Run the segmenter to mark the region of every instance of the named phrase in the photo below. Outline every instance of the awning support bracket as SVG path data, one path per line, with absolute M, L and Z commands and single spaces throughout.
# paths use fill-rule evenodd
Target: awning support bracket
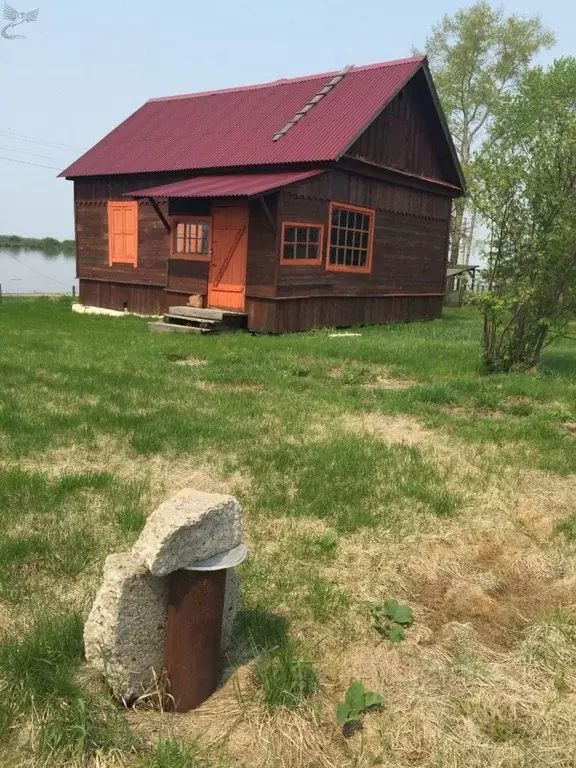
M 259 199 L 263 210 L 271 226 L 273 233 L 277 236 L 277 228 L 276 223 L 272 215 L 268 205 L 264 197 L 260 197 Z
M 167 231 L 171 234 L 172 228 L 169 222 L 164 215 L 164 214 L 156 201 L 153 197 L 147 197 L 148 200 L 159 218 Z

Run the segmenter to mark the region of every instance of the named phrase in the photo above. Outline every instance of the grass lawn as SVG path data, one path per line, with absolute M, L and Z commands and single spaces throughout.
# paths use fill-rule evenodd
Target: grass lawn
M 565 340 L 548 349 L 540 373 L 484 376 L 480 372 L 480 319 L 473 310 L 449 310 L 442 322 L 359 329 L 359 336 L 332 336 L 330 331 L 273 337 L 244 334 L 210 337 L 150 334 L 143 319 L 75 316 L 68 301 L 4 301 L 0 310 L 0 764 L 14 766 L 266 767 L 523 768 L 574 766 L 576 747 L 576 342 Z M 98 587 L 105 555 L 131 547 L 153 507 L 182 487 L 236 494 L 244 506 L 250 558 L 239 570 L 245 597 L 223 687 L 198 712 L 175 716 L 151 709 L 119 710 L 83 663 L 82 627 Z M 384 706 L 365 715 L 363 731 L 345 740 L 334 714 L 352 679 L 384 697 Z M 400 642 L 392 643 L 375 607 L 392 598 L 410 606 L 415 620 Z

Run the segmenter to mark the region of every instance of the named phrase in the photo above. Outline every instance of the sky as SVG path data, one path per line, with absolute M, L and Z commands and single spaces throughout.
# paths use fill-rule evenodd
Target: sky
M 22 33 L 27 39 L 0 40 L 0 233 L 37 237 L 73 238 L 72 182 L 56 178 L 59 172 L 151 97 L 223 88 L 340 69 L 347 64 L 363 65 L 411 55 L 413 47 L 422 47 L 432 25 L 467 4 L 461 0 L 413 0 L 405 3 L 386 0 L 224 0 L 217 2 L 172 0 L 9 0 L 9 4 L 22 13 L 40 7 L 37 21 L 20 25 L 11 34 Z M 541 14 L 544 24 L 557 35 L 557 45 L 540 56 L 540 63 L 548 63 L 558 56 L 575 54 L 576 4 L 571 0 L 508 0 L 502 4 L 507 13 Z

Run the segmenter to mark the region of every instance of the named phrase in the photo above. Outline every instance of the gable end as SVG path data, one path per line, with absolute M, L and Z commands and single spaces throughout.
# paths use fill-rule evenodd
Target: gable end
M 386 107 L 382 110 L 349 148 L 344 156 L 366 161 L 426 178 L 450 184 L 463 190 L 464 182 L 460 166 L 431 81 L 423 66 L 399 91 Z

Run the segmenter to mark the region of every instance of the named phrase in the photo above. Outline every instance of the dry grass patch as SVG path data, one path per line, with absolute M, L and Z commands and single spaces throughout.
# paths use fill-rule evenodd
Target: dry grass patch
M 344 430 L 356 434 L 366 434 L 389 443 L 396 443 L 401 442 L 411 445 L 430 445 L 438 440 L 438 434 L 426 429 L 415 419 L 405 416 L 389 416 L 374 412 L 358 416 L 352 416 L 348 415 L 342 418 L 340 425 Z
M 392 376 L 388 368 L 381 365 L 370 363 L 357 363 L 353 365 L 340 365 L 331 367 L 328 371 L 328 376 L 332 378 L 360 380 L 364 389 L 380 389 L 401 390 L 408 389 L 416 385 L 417 381 L 402 379 Z
M 222 382 L 208 381 L 199 381 L 194 384 L 198 389 L 206 391 L 223 390 L 223 391 L 232 392 L 250 391 L 254 392 L 259 391 L 263 388 L 260 384 L 247 382 L 243 383 Z
M 249 482 L 247 477 L 238 472 L 229 473 L 224 467 L 235 462 L 235 456 L 214 452 L 204 452 L 201 461 L 194 455 L 182 454 L 175 457 L 156 454 L 144 455 L 136 454 L 125 441 L 102 436 L 94 446 L 75 445 L 65 448 L 48 451 L 40 457 L 36 456 L 21 460 L 17 465 L 23 469 L 43 471 L 50 477 L 58 477 L 65 473 L 77 472 L 106 471 L 126 480 L 145 480 L 150 482 L 153 503 L 159 503 L 171 494 L 188 487 L 207 492 L 218 493 L 232 493 L 248 486 Z
M 374 381 L 363 384 L 364 388 L 370 390 L 377 389 L 400 390 L 405 390 L 417 385 L 417 382 L 410 380 L 406 380 L 394 378 L 388 376 L 378 375 Z
M 181 366 L 198 367 L 206 365 L 207 361 L 203 359 L 196 357 L 190 357 L 188 358 L 175 360 L 174 363 L 177 365 Z

